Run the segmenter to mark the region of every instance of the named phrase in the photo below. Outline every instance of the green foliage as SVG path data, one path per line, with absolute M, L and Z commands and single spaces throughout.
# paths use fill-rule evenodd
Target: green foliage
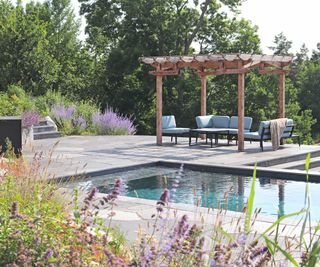
M 88 122 L 90 122 L 92 119 L 92 114 L 93 114 L 100 111 L 99 107 L 92 101 L 83 101 L 76 103 L 76 107 L 75 116 L 77 117 L 82 116 Z
M 177 55 L 197 53 L 261 53 L 260 42 L 256 27 L 248 20 L 241 18 L 239 11 L 242 0 L 214 1 L 204 0 L 200 1 L 174 0 L 155 1 L 141 0 L 134 1 L 128 0 L 81 0 L 81 12 L 87 19 L 86 33 L 88 37 L 84 43 L 78 40 L 79 23 L 76 19 L 69 0 L 46 0 L 42 3 L 32 2 L 22 5 L 20 1 L 16 6 L 7 0 L 0 0 L 0 98 L 1 102 L 0 115 L 19 115 L 25 110 L 36 108 L 43 116 L 49 115 L 52 105 L 59 103 L 66 105 L 80 104 L 81 115 L 87 120 L 97 106 L 103 110 L 110 105 L 123 114 L 133 114 L 140 134 L 155 134 L 155 104 L 154 77 L 148 75 L 149 67 L 139 64 L 138 57 L 145 55 Z M 320 132 L 320 127 L 314 120 L 320 121 L 319 95 L 318 91 L 320 64 L 320 49 L 313 50 L 309 59 L 307 46 L 303 46 L 293 62 L 292 71 L 286 79 L 286 115 L 294 119 L 297 132 L 301 134 L 304 143 L 311 144 Z M 164 114 L 175 114 L 179 126 L 195 127 L 194 117 L 200 112 L 200 80 L 194 70 L 184 70 L 178 77 L 164 77 L 163 108 Z M 277 118 L 278 113 L 278 76 L 262 76 L 254 72 L 246 75 L 246 115 L 254 118 L 253 129 L 257 128 L 261 120 Z M 209 78 L 207 84 L 207 113 L 237 115 L 237 81 L 234 75 L 225 76 Z M 292 44 L 282 32 L 275 37 L 272 49 L 275 55 L 289 54 Z M 81 105 L 81 101 L 89 101 L 87 107 Z M 30 96 L 36 96 L 30 103 Z M 1 92 L 9 92 L 7 96 Z M 90 111 L 90 102 L 93 107 Z
M 34 105 L 30 97 L 25 92 L 22 87 L 15 85 L 10 85 L 7 93 L 1 92 L 0 93 L 0 103 L 1 101 L 0 110 L 0 115 L 3 116 L 12 116 L 17 115 L 15 116 L 21 115 L 24 111 L 33 109 Z

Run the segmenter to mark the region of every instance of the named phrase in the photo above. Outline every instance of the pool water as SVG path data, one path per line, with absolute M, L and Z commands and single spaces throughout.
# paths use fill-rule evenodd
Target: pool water
M 174 190 L 173 185 L 176 179 L 178 169 L 160 167 L 149 167 L 125 172 L 121 172 L 103 176 L 90 178 L 84 181 L 76 181 L 68 184 L 67 187 L 79 187 L 83 189 L 89 189 L 93 187 L 97 187 L 101 193 L 108 193 L 112 188 L 115 179 L 121 177 L 125 184 L 122 195 L 154 200 L 158 200 L 161 194 L 166 187 L 170 190 L 170 201 L 176 203 L 183 203 L 196 205 L 200 204 L 204 207 L 222 208 L 234 211 L 242 211 L 246 204 L 250 191 L 252 178 L 239 175 L 235 175 L 194 171 L 185 169 L 183 174 L 179 181 L 179 186 Z M 283 215 L 299 211 L 304 207 L 306 182 L 301 182 L 284 180 L 280 180 L 272 178 L 257 178 L 256 183 L 254 205 L 255 208 L 261 208 L 261 213 L 268 215 Z M 313 220 L 320 219 L 320 184 L 310 183 L 309 188 L 311 195 L 311 212 Z

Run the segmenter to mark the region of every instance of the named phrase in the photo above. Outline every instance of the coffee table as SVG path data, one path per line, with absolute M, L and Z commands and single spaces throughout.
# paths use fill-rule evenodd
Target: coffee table
M 209 136 L 211 147 L 211 149 L 213 145 L 212 141 L 214 137 L 215 141 L 216 146 L 218 143 L 218 139 L 219 135 L 228 135 L 229 133 L 229 129 L 225 128 L 214 128 L 210 129 L 206 128 L 200 128 L 198 129 L 190 129 L 189 136 L 189 146 L 191 146 L 191 139 L 193 134 L 197 135 L 196 136 L 196 142 L 197 144 L 197 140 L 200 134 L 205 134 L 206 136 L 206 142 L 207 144 L 207 139 Z

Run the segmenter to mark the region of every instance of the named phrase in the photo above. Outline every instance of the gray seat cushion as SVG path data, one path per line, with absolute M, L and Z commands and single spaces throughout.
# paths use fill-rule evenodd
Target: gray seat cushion
M 170 128 L 164 129 L 163 128 L 162 133 L 169 134 L 178 134 L 189 133 L 190 129 L 191 128 L 181 128 L 177 127 L 179 128 Z
M 229 129 L 229 134 L 233 134 L 234 135 L 238 134 L 238 129 Z M 247 133 L 245 132 L 250 132 L 250 131 L 245 129 L 244 132 Z
M 207 115 L 209 116 L 197 116 L 196 119 L 197 127 L 200 128 L 211 128 L 212 126 L 212 120 L 211 122 L 212 115 Z
M 244 129 L 250 131 L 252 124 L 252 119 L 253 121 L 252 117 L 244 117 Z M 238 116 L 232 116 L 230 120 L 230 123 L 229 128 L 237 129 L 238 127 Z
M 212 127 L 215 128 L 229 128 L 230 121 L 230 117 L 228 116 L 212 116 L 212 120 L 211 118 L 212 123 Z
M 162 129 L 174 128 L 176 127 L 176 123 L 175 118 L 173 115 L 168 115 L 170 116 L 162 116 Z
M 260 137 L 259 132 L 246 132 L 245 134 L 244 132 L 244 137 L 245 139 L 260 140 Z

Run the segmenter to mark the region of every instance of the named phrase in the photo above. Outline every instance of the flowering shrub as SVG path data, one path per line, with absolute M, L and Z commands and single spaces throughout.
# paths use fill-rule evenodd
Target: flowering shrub
M 104 113 L 96 111 L 92 114 L 90 119 L 86 119 L 87 116 L 88 118 L 87 109 L 82 108 L 86 105 L 83 104 L 80 111 L 71 106 L 69 108 L 62 104 L 53 106 L 50 114 L 56 123 L 60 131 L 61 131 L 65 134 L 81 134 L 85 132 L 89 134 L 92 133 L 103 135 L 130 135 L 135 133 L 136 129 L 134 125 L 132 120 L 128 117 L 123 116 L 114 111 L 110 108 L 106 109 Z M 86 111 L 85 115 L 81 115 L 81 111 Z
M 75 108 L 71 106 L 72 107 L 66 107 L 62 104 L 54 104 L 51 110 L 51 116 L 57 120 L 71 120 L 73 115 L 75 111 Z
M 22 127 L 27 128 L 32 126 L 38 124 L 40 120 L 40 116 L 38 112 L 36 111 L 25 111 L 22 115 L 21 120 L 22 118 Z
M 92 122 L 93 126 L 97 131 L 98 134 L 115 135 L 131 135 L 135 133 L 136 129 L 134 125 L 132 120 L 129 118 L 121 115 L 116 112 L 111 108 L 107 108 L 104 113 L 98 113 L 93 114 L 92 118 Z

